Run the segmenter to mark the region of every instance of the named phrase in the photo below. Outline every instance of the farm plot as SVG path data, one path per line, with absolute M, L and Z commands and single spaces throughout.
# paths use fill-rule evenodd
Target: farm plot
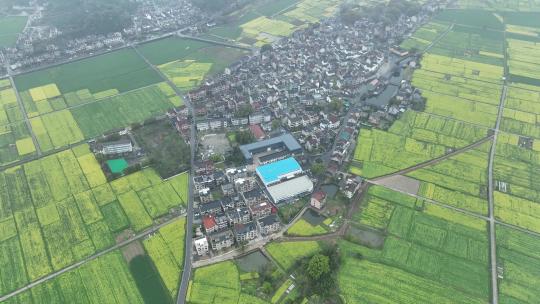
M 492 29 L 497 30 L 504 30 L 504 25 L 500 19 L 492 12 L 484 10 L 472 9 L 453 9 L 451 10 L 443 10 L 440 14 L 436 16 L 436 20 L 440 20 L 448 22 L 453 22 L 457 24 L 466 25 L 466 26 L 483 28 L 483 27 Z
M 159 68 L 161 72 L 165 75 L 181 90 L 186 91 L 198 86 L 203 79 L 208 75 L 220 72 L 232 63 L 247 53 L 238 49 L 218 45 L 189 39 L 170 38 L 160 40 L 144 44 L 138 47 L 143 56 Z
M 61 269 L 95 253 L 113 245 L 115 236 L 128 228 L 137 231 L 150 227 L 154 220 L 186 202 L 188 198 L 188 173 L 179 175 L 164 181 L 151 169 L 143 170 L 108 183 L 97 161 L 87 146 L 83 145 L 12 168 L 0 173 L 0 242 L 6 246 L 5 257 L 13 259 L 12 269 L 23 265 L 16 262 L 24 256 L 26 271 L 8 274 L 13 278 L 13 282 L 5 285 L 4 293 L 24 282 L 35 280 L 55 270 Z M 179 247 L 175 240 L 179 236 L 165 228 L 159 233 L 169 246 Z M 173 252 L 175 259 L 180 262 L 181 253 Z M 184 229 L 175 229 L 174 232 L 181 233 Z M 14 246 L 20 242 L 20 250 Z
M 446 57 L 431 54 L 424 56 L 422 62 L 422 69 L 415 71 L 412 84 L 423 91 L 422 95 L 427 99 L 426 111 L 431 113 L 491 127 L 495 122 L 502 88 L 500 82 L 502 78 L 503 68 L 501 67 Z
M 430 199 L 483 215 L 487 215 L 487 179 L 488 153 L 492 142 L 488 142 L 478 148 L 470 150 L 439 163 L 410 173 L 407 175 L 422 181 L 418 195 Z
M 236 265 L 232 261 L 228 261 L 201 268 L 195 269 L 188 291 L 186 303 L 221 303 L 225 304 L 266 303 L 265 301 L 261 300 L 242 292 L 238 270 Z M 215 274 L 221 274 L 218 276 Z
M 516 230 L 511 229 L 504 226 L 497 226 L 497 255 L 498 259 L 497 264 L 502 266 L 503 278 L 499 279 L 499 294 L 501 303 L 535 303 L 540 294 L 536 287 L 540 282 L 540 246 L 540 239 Z
M 297 261 L 305 257 L 309 257 L 322 250 L 321 246 L 317 242 L 313 241 L 304 241 L 300 242 L 274 242 L 267 245 L 266 248 L 270 254 L 277 262 L 281 266 L 285 269 L 291 269 Z
M 501 130 L 523 136 L 535 138 L 540 140 L 540 128 L 537 123 L 540 122 L 540 91 L 540 87 L 530 88 L 524 89 L 512 86 L 508 90 L 505 104 L 505 108 L 503 112 L 503 118 L 501 124 Z
M 357 245 L 346 245 L 362 248 L 358 251 L 350 248 L 345 249 L 345 263 L 341 267 L 339 274 L 340 289 L 348 302 L 354 303 L 363 300 L 406 303 L 430 303 L 434 301 L 445 303 L 483 303 L 489 298 L 489 273 L 487 268 L 488 258 L 486 227 L 485 221 L 469 217 L 464 218 L 461 214 L 445 209 L 446 213 L 431 213 L 427 207 L 424 211 L 420 211 L 418 204 L 413 198 L 399 200 L 400 194 L 394 194 L 388 190 L 378 188 L 370 191 L 370 196 L 376 194 L 408 203 L 396 204 L 387 200 L 387 206 L 381 214 L 391 213 L 390 219 L 384 214 L 384 223 L 388 223 L 387 235 L 382 251 L 370 249 Z M 368 219 L 373 214 L 369 206 L 365 210 L 369 212 Z M 400 286 L 399 290 L 392 288 L 396 283 Z M 360 253 L 365 258 L 359 259 L 356 253 Z M 376 229 L 381 221 L 374 221 Z M 390 282 L 386 279 L 390 277 Z
M 423 50 L 435 40 L 449 28 L 449 24 L 445 22 L 429 22 L 420 28 L 409 38 L 399 45 L 403 48 L 410 50 L 414 49 L 419 50 Z
M 43 151 L 48 151 L 77 143 L 89 138 L 100 135 L 105 132 L 124 127 L 136 122 L 140 122 L 162 113 L 171 108 L 182 104 L 181 100 L 177 100 L 173 90 L 165 82 L 121 94 L 114 90 L 92 95 L 87 89 L 73 94 L 60 95 L 56 85 L 48 85 L 49 90 L 43 89 L 36 91 L 29 90 L 21 93 L 21 97 L 30 119 L 32 129 Z
M 324 226 L 320 224 L 318 225 L 313 225 L 304 219 L 300 219 L 292 226 L 287 230 L 287 234 L 297 236 L 311 236 L 324 234 L 328 232 L 328 229 Z
M 322 18 L 334 15 L 341 1 L 321 0 L 323 1 L 309 0 L 294 1 L 288 0 L 278 0 L 280 1 L 262 2 L 248 6 L 243 10 L 237 11 L 230 15 L 230 19 L 237 21 L 214 28 L 210 30 L 210 38 L 215 37 L 230 40 L 234 40 L 247 45 L 261 46 L 268 43 L 272 43 L 282 37 L 288 36 L 297 30 L 305 27 L 309 24 L 319 22 Z
M 488 130 L 475 126 L 469 125 L 465 123 L 426 114 L 409 111 L 393 124 L 387 132 L 377 129 L 361 129 L 359 134 L 353 162 L 351 168 L 351 172 L 364 177 L 371 178 L 383 175 L 407 168 L 431 159 L 442 156 L 450 151 L 475 142 L 486 136 Z
M 178 290 L 178 286 L 183 264 L 184 248 L 185 218 L 181 218 L 162 228 L 159 231 L 143 241 L 144 248 L 152 260 L 172 298 L 176 298 L 176 294 Z
M 454 58 L 458 58 L 469 61 L 499 66 L 504 66 L 504 35 L 500 32 L 482 28 L 478 28 L 455 25 L 452 31 L 448 32 L 443 39 L 439 40 L 429 51 L 430 54 L 435 54 Z
M 19 107 L 15 90 L 11 86 L 9 79 L 1 79 L 0 82 L 0 164 L 6 164 L 34 155 L 36 149 L 34 145 L 28 129 L 24 121 L 23 115 Z
M 22 303 L 98 303 L 144 303 L 143 299 L 130 273 L 127 265 L 118 251 L 114 251 L 103 256 L 95 260 L 90 261 L 79 268 L 65 273 L 51 280 L 38 285 L 25 292 L 20 296 L 24 299 Z
M 540 66 L 539 62 L 540 58 L 540 43 L 514 39 L 507 39 L 508 47 L 508 52 L 509 58 L 508 63 L 510 76 L 510 80 L 518 82 L 523 82 L 527 84 L 540 85 Z
M 523 141 L 523 138 L 516 136 L 506 136 L 497 144 L 496 155 L 494 164 L 495 196 L 495 215 L 500 220 L 533 231 L 540 231 L 540 227 L 538 224 L 540 196 L 540 187 L 537 181 L 539 176 L 540 160 L 540 152 L 532 150 L 530 141 Z
M 39 91 L 45 86 L 53 84 L 58 88 L 59 93 L 64 94 L 78 92 L 82 90 L 88 90 L 90 94 L 94 94 L 105 91 L 115 89 L 121 92 L 125 92 L 160 82 L 161 80 L 158 74 L 154 71 L 138 56 L 134 50 L 128 48 L 102 55 L 65 64 L 58 66 L 22 75 L 16 77 L 15 82 L 17 87 L 20 92 L 29 91 L 33 89 Z M 40 95 L 34 95 L 34 97 L 40 97 Z
M 23 16 L 4 16 L 0 18 L 0 48 L 9 47 L 13 46 L 17 40 L 18 35 L 22 32 L 25 26 L 27 21 L 27 17 Z

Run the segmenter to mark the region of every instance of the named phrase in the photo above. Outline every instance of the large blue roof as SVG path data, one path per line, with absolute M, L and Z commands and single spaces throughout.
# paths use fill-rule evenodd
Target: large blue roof
M 279 181 L 281 177 L 294 172 L 302 171 L 302 169 L 298 162 L 292 157 L 283 160 L 272 163 L 266 165 L 260 166 L 256 169 L 258 173 L 265 185 L 271 184 Z

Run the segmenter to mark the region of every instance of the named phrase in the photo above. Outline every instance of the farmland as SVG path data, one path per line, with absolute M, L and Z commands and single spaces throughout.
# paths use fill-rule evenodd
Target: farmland
M 408 39 L 403 42 L 400 46 L 406 49 L 413 49 L 422 50 L 429 46 L 434 40 L 445 32 L 449 28 L 449 24 L 445 22 L 430 22 L 420 28 Z
M 362 128 L 359 134 L 353 163 L 351 169 L 352 173 L 370 178 L 394 172 L 446 154 L 451 149 L 456 149 L 466 146 L 479 140 L 487 135 L 487 129 L 457 121 L 421 113 L 409 111 L 393 124 L 388 131 Z
M 24 117 L 18 104 L 16 93 L 12 87 L 9 79 L 0 79 L 0 164 L 7 164 L 23 158 L 35 155 L 35 147 L 28 129 L 24 121 Z
M 138 46 L 139 51 L 154 65 L 176 85 L 181 90 L 186 91 L 196 87 L 201 83 L 205 76 L 214 74 L 223 70 L 229 65 L 247 53 L 238 49 L 213 44 L 196 40 L 176 38 L 171 37 L 148 43 Z
M 237 266 L 232 262 L 228 261 L 196 269 L 188 290 L 188 294 L 186 299 L 187 303 L 201 303 L 245 304 L 250 303 L 261 304 L 266 302 L 262 300 L 243 292 L 240 283 L 239 272 Z M 221 274 L 218 276 L 215 274 Z
M 210 31 L 210 40 L 213 37 L 235 40 L 243 44 L 259 46 L 274 42 L 280 38 L 288 36 L 295 31 L 304 27 L 311 23 L 317 22 L 324 17 L 332 16 L 339 6 L 335 1 L 323 0 L 325 1 L 305 0 L 298 1 L 288 0 L 281 0 L 268 3 L 255 3 L 242 10 L 233 13 L 229 16 L 235 21 L 215 28 Z
M 488 153 L 492 142 L 487 142 L 478 148 L 470 150 L 439 163 L 413 172 L 407 175 L 421 181 L 420 189 L 418 195 L 430 199 L 480 214 L 487 214 L 487 177 Z
M 0 48 L 13 46 L 15 43 L 20 32 L 21 33 L 25 26 L 27 21 L 27 17 L 19 16 L 2 16 L 0 19 Z
M 304 219 L 300 219 L 292 226 L 287 230 L 287 234 L 297 236 L 308 236 L 319 235 L 327 233 L 328 231 L 326 228 L 321 225 L 313 225 Z
M 76 93 L 82 90 L 88 90 L 90 94 L 94 94 L 115 89 L 121 92 L 125 92 L 156 83 L 161 81 L 158 74 L 154 71 L 131 49 L 124 49 L 102 55 L 81 60 L 18 76 L 15 79 L 16 86 L 20 92 L 28 91 L 33 89 L 38 91 L 44 86 L 55 84 L 60 94 Z
M 162 228 L 155 234 L 144 240 L 143 243 L 146 251 L 152 260 L 160 275 L 167 289 L 170 294 L 171 298 L 176 298 L 176 294 L 178 290 L 178 286 L 184 258 L 184 250 L 185 218 L 181 218 Z
M 108 183 L 98 163 L 86 144 L 55 154 L 6 170 L 0 174 L 0 198 L 1 206 L 0 215 L 1 231 L 0 244 L 5 250 L 4 263 L 10 261 L 21 261 L 21 263 L 13 263 L 13 272 L 4 272 L 0 274 L 15 278 L 1 291 L 4 293 L 47 274 L 65 267 L 93 254 L 114 245 L 116 235 L 125 230 L 140 231 L 153 224 L 153 220 L 167 214 L 170 209 L 187 203 L 187 173 L 165 181 L 151 169 L 140 171 Z
M 480 303 L 487 301 L 489 293 L 486 222 L 467 217 L 463 221 L 466 225 L 445 218 L 455 219 L 461 216 L 448 210 L 446 215 L 439 213 L 431 213 L 427 207 L 425 209 L 413 198 L 379 187 L 370 188 L 367 199 L 367 206 L 357 217 L 363 225 L 378 229 L 384 228 L 388 235 L 381 250 L 370 249 L 344 241 L 340 243 L 343 252 L 347 253 L 339 274 L 340 289 L 348 302 L 357 302 L 361 299 L 377 302 L 406 302 L 423 303 L 429 298 L 429 302 L 453 303 L 457 302 Z M 354 254 L 358 249 L 366 259 L 360 259 Z M 401 281 L 399 291 L 390 287 Z
M 538 254 L 540 247 L 540 239 L 502 226 L 497 226 L 497 238 L 498 264 L 503 268 L 503 278 L 499 280 L 499 291 L 500 301 L 506 303 L 518 302 L 521 303 L 534 303 L 539 295 L 536 287 L 539 283 L 540 273 L 540 255 Z
M 103 256 L 95 260 L 90 261 L 79 268 L 65 273 L 49 281 L 38 285 L 14 298 L 21 303 L 97 303 L 144 303 L 143 299 L 130 273 L 127 265 L 118 251 L 114 251 Z
M 279 265 L 285 269 L 291 269 L 297 261 L 305 257 L 308 257 L 320 251 L 321 247 L 317 242 L 313 241 L 307 241 L 303 242 L 288 242 L 270 243 L 266 248 L 272 257 L 276 260 Z

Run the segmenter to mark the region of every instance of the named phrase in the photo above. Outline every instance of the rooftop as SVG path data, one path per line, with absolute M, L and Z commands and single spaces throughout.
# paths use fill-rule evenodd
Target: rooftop
M 273 183 L 278 182 L 284 177 L 298 173 L 303 171 L 298 162 L 292 157 L 265 165 L 257 167 L 256 171 L 261 179 L 266 186 Z
M 246 159 L 252 159 L 252 154 L 260 150 L 264 150 L 265 148 L 270 147 L 274 145 L 282 144 L 290 151 L 296 151 L 301 150 L 301 146 L 292 135 L 287 133 L 280 136 L 257 142 L 245 145 L 240 146 L 240 149 Z

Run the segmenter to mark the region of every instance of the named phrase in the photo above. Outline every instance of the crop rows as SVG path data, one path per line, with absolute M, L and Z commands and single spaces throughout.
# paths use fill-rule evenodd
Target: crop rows
M 267 302 L 242 292 L 240 284 L 239 273 L 236 265 L 232 261 L 227 261 L 205 267 L 196 269 L 192 278 L 186 299 L 187 303 L 194 303 L 237 304 L 262 304 Z
M 8 79 L 0 79 L 0 164 L 7 164 L 23 158 L 34 155 L 36 150 L 27 127 L 25 124 L 23 115 L 18 104 L 16 93 Z
M 348 302 L 357 302 L 360 298 L 378 302 L 422 303 L 426 300 L 425 293 L 429 293 L 429 301 L 441 298 L 440 303 L 452 303 L 456 302 L 479 303 L 487 300 L 489 292 L 489 284 L 486 225 L 484 221 L 460 215 L 447 209 L 431 209 L 427 202 L 425 209 L 413 198 L 379 187 L 372 187 L 367 198 L 368 205 L 359 216 L 367 220 L 362 223 L 369 226 L 375 209 L 370 205 L 375 201 L 379 206 L 384 202 L 383 212 L 379 212 L 384 220 L 375 222 L 374 228 L 380 228 L 380 223 L 386 225 L 387 236 L 382 250 L 360 249 L 360 253 L 365 256 L 366 260 L 358 260 L 356 254 L 347 254 L 350 249 L 345 250 L 346 258 L 339 275 L 340 287 Z M 352 288 L 352 284 L 361 284 L 362 288 Z M 391 284 L 398 284 L 399 289 L 390 288 Z M 357 280 L 359 275 L 364 276 L 363 280 Z
M 142 241 L 146 251 L 152 260 L 168 290 L 172 298 L 176 298 L 176 294 L 178 290 L 178 286 L 183 265 L 184 255 L 184 248 L 185 222 L 185 218 L 182 218 L 160 229 L 159 232 Z
M 428 160 L 442 156 L 451 150 L 461 148 L 477 141 L 487 135 L 487 130 L 461 122 L 421 113 L 408 111 L 386 132 L 378 129 L 362 129 L 359 134 L 355 153 L 353 166 L 351 171 L 355 174 L 370 178 L 390 173 L 413 166 Z
M 99 165 L 87 146 L 83 145 L 76 148 L 55 154 L 6 170 L 0 174 L 0 244 L 8 255 L 2 257 L 1 265 L 13 264 L 12 270 L 0 273 L 0 281 L 9 282 L 0 292 L 3 294 L 54 271 L 65 267 L 113 245 L 117 234 L 128 228 L 139 231 L 152 225 L 153 220 L 164 215 L 171 209 L 187 202 L 187 192 L 188 178 L 186 173 L 165 182 L 150 168 L 107 183 Z

